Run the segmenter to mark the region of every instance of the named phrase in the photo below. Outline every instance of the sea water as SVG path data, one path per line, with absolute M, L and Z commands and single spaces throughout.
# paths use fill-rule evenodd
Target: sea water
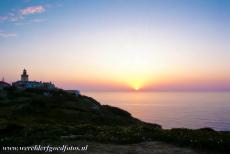
M 146 122 L 156 123 L 167 129 L 170 128 L 188 128 L 195 129 L 199 128 L 210 127 L 216 130 L 230 131 L 230 92 L 83 92 L 83 95 L 86 95 L 92 97 L 102 104 L 105 104 L 118 107 L 123 109 L 131 113 L 133 117 L 135 117 Z

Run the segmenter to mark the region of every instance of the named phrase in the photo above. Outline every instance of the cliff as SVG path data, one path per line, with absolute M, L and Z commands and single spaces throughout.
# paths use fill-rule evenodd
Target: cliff
M 226 152 L 230 150 L 230 132 L 218 132 L 208 128 L 195 130 L 185 129 L 174 129 L 166 130 L 162 129 L 160 125 L 147 123 L 141 121 L 135 118 L 128 112 L 118 108 L 106 105 L 102 105 L 91 97 L 79 95 L 78 97 L 62 90 L 55 90 L 49 91 L 34 89 L 29 89 L 22 91 L 11 88 L 1 91 L 0 92 L 0 146 L 19 145 L 50 144 L 57 143 L 61 144 L 70 141 L 91 141 L 105 143 L 127 144 L 144 142 L 149 141 L 161 141 L 180 146 L 189 146 L 201 150 L 212 150 Z

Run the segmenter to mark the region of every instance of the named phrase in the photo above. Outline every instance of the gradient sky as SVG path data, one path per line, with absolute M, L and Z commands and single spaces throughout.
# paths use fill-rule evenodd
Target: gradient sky
M 31 80 L 53 81 L 57 86 L 67 89 L 94 90 L 127 90 L 137 88 L 144 90 L 230 90 L 230 0 L 0 0 L 0 76 L 4 77 L 7 82 L 19 80 L 22 69 L 27 68 Z

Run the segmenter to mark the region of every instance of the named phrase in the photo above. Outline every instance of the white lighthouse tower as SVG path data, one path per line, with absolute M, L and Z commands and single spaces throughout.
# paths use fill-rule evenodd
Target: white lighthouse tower
M 25 82 L 29 81 L 29 75 L 28 75 L 26 70 L 24 68 L 23 73 L 21 76 L 21 81 Z

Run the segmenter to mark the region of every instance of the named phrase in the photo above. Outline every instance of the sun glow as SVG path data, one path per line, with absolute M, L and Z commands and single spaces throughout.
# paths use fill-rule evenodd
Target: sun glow
M 146 77 L 144 76 L 133 75 L 129 75 L 129 77 L 126 81 L 127 85 L 128 84 L 130 88 L 131 91 L 131 89 L 135 91 L 139 91 L 140 90 L 144 88 L 142 87 L 146 87 L 144 86 L 148 83 Z
M 139 83 L 133 83 L 132 86 L 132 88 L 136 91 L 140 90 L 141 86 L 141 84 Z

